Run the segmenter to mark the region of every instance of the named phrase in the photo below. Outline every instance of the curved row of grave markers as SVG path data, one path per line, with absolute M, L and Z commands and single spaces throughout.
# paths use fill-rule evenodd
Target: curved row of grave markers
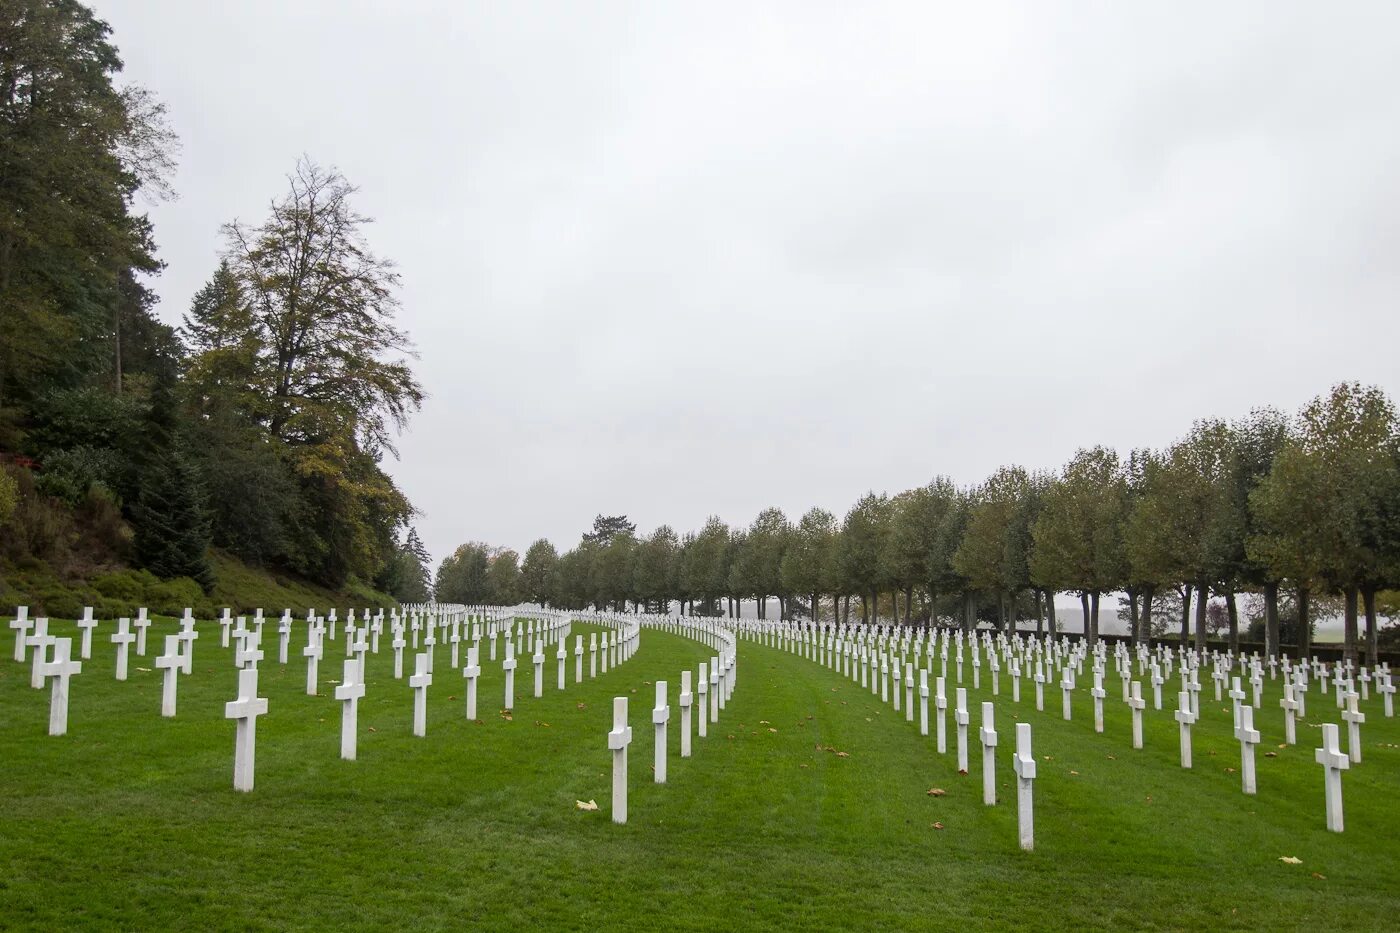
M 702 739 L 707 733 L 707 722 L 718 722 L 720 712 L 732 695 L 737 677 L 736 636 L 720 622 L 680 616 L 638 615 L 632 617 L 639 627 L 656 629 L 700 641 L 718 652 L 710 661 L 698 663 L 697 690 L 699 697 L 698 734 Z M 628 718 L 628 696 L 617 696 L 613 703 L 613 729 L 607 733 L 607 744 L 613 762 L 611 815 L 614 823 L 627 823 L 628 748 L 633 740 Z M 656 703 L 652 711 L 652 721 L 656 734 L 653 781 L 662 784 L 667 782 L 667 732 L 670 716 L 667 681 L 655 683 Z M 691 722 L 695 696 L 691 691 L 691 671 L 681 672 L 681 689 L 678 699 L 681 711 L 681 758 L 691 757 Z
M 1103 642 L 1090 651 L 1084 641 L 1065 638 L 979 633 L 965 640 L 962 630 L 889 628 L 858 623 L 830 626 L 801 622 L 745 620 L 735 624 L 742 636 L 798 655 L 847 675 L 890 703 L 890 683 L 893 679 L 893 707 L 899 711 L 901 678 L 905 689 L 905 719 L 913 721 L 913 671 L 919 666 L 920 735 L 928 735 L 928 680 L 937 650 L 941 666 L 935 689 L 937 751 L 946 753 L 945 717 L 949 646 L 953 647 L 957 682 L 963 682 L 965 646 L 971 648 L 973 688 L 980 688 L 982 656 L 986 654 L 994 696 L 1000 694 L 1000 659 L 1006 659 L 1012 675 L 1013 702 L 1019 703 L 1021 670 L 1035 670 L 1036 710 L 1044 711 L 1044 687 L 1058 672 L 1064 720 L 1072 719 L 1071 697 L 1086 661 L 1092 657 L 1094 730 L 1103 733 L 1104 674 L 1110 654 Z M 1253 718 L 1262 701 L 1264 666 L 1272 680 L 1283 674 L 1282 699 L 1286 744 L 1296 744 L 1294 717 L 1304 715 L 1310 673 L 1316 674 L 1320 692 L 1326 697 L 1330 678 L 1348 730 L 1348 754 L 1339 751 L 1337 724 L 1322 723 L 1322 745 L 1314 756 L 1324 769 L 1327 828 L 1342 832 L 1341 771 L 1361 761 L 1360 727 L 1366 720 L 1358 705 L 1374 681 L 1387 717 L 1393 717 L 1394 686 L 1388 664 L 1358 670 L 1340 661 L 1331 666 L 1309 658 L 1294 665 L 1287 655 L 1264 662 L 1257 656 L 1139 646 L 1135 657 L 1122 642 L 1111 653 L 1132 718 L 1132 746 L 1143 748 L 1142 718 L 1145 707 L 1141 682 L 1131 677 L 1135 659 L 1139 677 L 1151 673 L 1154 709 L 1162 710 L 1162 686 L 1178 666 L 1182 684 L 1174 717 L 1179 723 L 1181 767 L 1191 769 L 1191 727 L 1199 718 L 1200 671 L 1211 667 L 1217 702 L 1227 679 L 1231 682 L 1234 734 L 1241 746 L 1241 782 L 1243 794 L 1257 794 L 1254 750 L 1261 740 Z M 1016 755 L 1022 848 L 1031 848 L 1031 782 L 1035 776 L 1028 723 L 1018 723 Z M 984 803 L 995 804 L 993 703 L 983 702 L 981 738 L 983 749 Z M 954 717 L 959 771 L 967 771 L 967 716 L 965 688 L 958 687 Z M 1249 677 L 1253 701 L 1247 703 L 1240 676 L 1231 675 L 1236 667 Z M 928 667 L 920 667 L 926 650 Z
M 589 634 L 589 678 L 627 661 L 636 652 L 641 626 L 635 618 L 601 613 L 563 613 L 530 609 L 428 605 L 391 611 L 386 623 L 395 655 L 394 679 L 403 679 L 403 649 L 412 644 L 415 666 L 407 684 L 414 690 L 413 732 L 420 737 L 426 734 L 426 692 L 432 681 L 436 645 L 450 643 L 453 667 L 458 667 L 460 643 L 470 641 L 463 675 L 468 683 L 466 717 L 475 720 L 480 641 L 488 640 L 491 659 L 496 659 L 498 639 L 505 638 L 505 682 L 504 709 L 514 708 L 514 677 L 517 649 L 534 642 L 535 697 L 543 695 L 544 641 L 557 639 L 558 687 L 566 687 L 567 636 L 575 619 L 605 628 L 600 640 L 598 631 Z M 268 711 L 268 699 L 258 696 L 258 664 L 263 661 L 262 632 L 267 619 L 260 608 L 251 619 L 225 612 L 219 621 L 223 647 L 231 647 L 239 679 L 237 697 L 225 705 L 225 716 L 236 722 L 234 784 L 237 791 L 253 790 L 257 718 Z M 9 627 L 15 631 L 15 661 L 23 664 L 32 659 L 31 685 L 37 689 L 51 682 L 49 735 L 66 735 L 71 678 L 82 671 L 82 663 L 71 657 L 72 639 L 51 636 L 47 618 L 30 619 L 26 607 L 20 607 Z M 342 632 L 347 656 L 334 698 L 342 704 L 341 757 L 354 761 L 356 752 L 358 703 L 365 695 L 367 654 L 378 654 L 386 620 L 383 611 L 372 617 L 366 609 L 357 623 L 355 610 L 349 610 Z M 176 717 L 179 674 L 192 674 L 194 645 L 200 634 L 191 610 L 186 609 L 178 632 L 165 636 L 164 651 L 153 663 L 162 673 L 162 717 Z M 335 609 L 324 616 L 307 613 L 306 694 L 318 696 L 318 673 L 328 639 L 335 640 L 338 627 Z M 133 643 L 138 656 L 146 655 L 145 635 L 151 621 L 144 607 L 137 614 L 135 635 L 129 618 L 120 618 L 111 640 L 116 647 L 115 679 L 127 680 L 128 655 Z M 278 662 L 286 665 L 292 624 L 291 611 L 285 611 L 278 625 Z M 91 634 L 99 624 L 88 607 L 79 623 L 82 633 L 80 653 L 91 658 Z M 584 678 L 582 635 L 576 636 L 576 683 Z

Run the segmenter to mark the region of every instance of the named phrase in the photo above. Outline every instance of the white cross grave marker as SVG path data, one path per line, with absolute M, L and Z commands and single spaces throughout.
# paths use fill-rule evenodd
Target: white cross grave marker
M 246 668 L 239 672 L 239 697 L 225 704 L 225 718 L 237 720 L 234 765 L 234 787 L 236 791 L 251 792 L 254 786 L 256 718 L 268 712 L 268 699 L 257 697 L 258 681 L 258 669 Z
M 1016 749 L 1013 759 L 1013 765 L 1018 781 L 1018 827 L 1020 848 L 1025 851 L 1032 851 L 1034 844 L 1033 819 L 1033 782 L 1036 777 L 1036 763 L 1032 751 L 1031 728 L 1029 723 L 1016 723 Z
M 1362 748 L 1360 734 L 1360 725 L 1365 723 L 1366 719 L 1365 714 L 1358 709 L 1358 693 L 1349 691 L 1347 695 L 1347 707 L 1341 714 L 1342 719 L 1347 722 L 1348 734 L 1348 750 L 1351 763 L 1362 763 Z
M 994 724 L 994 703 L 985 700 L 982 704 L 982 719 L 980 733 L 980 738 L 983 749 L 983 786 L 984 804 L 988 806 L 996 805 L 995 767 L 995 751 L 997 744 L 997 735 Z
M 1181 767 L 1185 769 L 1192 769 L 1192 739 L 1191 728 L 1197 717 L 1191 708 L 1191 701 L 1188 691 L 1181 691 L 1179 695 L 1178 708 L 1174 715 L 1180 725 L 1180 749 Z
M 969 714 L 966 708 L 966 688 L 960 687 L 956 689 L 956 703 L 954 717 L 956 726 L 957 746 L 957 761 L 959 773 L 964 773 L 968 772 L 967 741 L 967 729 L 969 722 Z
M 342 721 L 341 754 L 342 759 L 352 761 L 356 759 L 357 745 L 357 715 L 358 701 L 365 696 L 366 686 L 361 678 L 360 665 L 356 659 L 348 659 L 343 662 L 343 673 L 342 684 L 336 687 L 334 693 L 335 699 L 342 702 Z
M 1241 746 L 1241 765 L 1243 793 L 1250 795 L 1256 794 L 1255 757 L 1255 747 L 1260 739 L 1260 733 L 1253 728 L 1253 705 L 1244 705 L 1241 711 L 1241 725 L 1234 733 Z
M 415 656 L 415 674 L 408 679 L 409 686 L 415 690 L 414 705 L 413 734 L 418 737 L 425 737 L 426 730 L 427 691 L 432 682 L 432 675 L 428 669 L 428 657 L 426 653 L 420 653 Z
M 1324 767 L 1325 783 L 1326 821 L 1328 830 L 1340 833 L 1344 829 L 1341 772 L 1351 767 L 1349 757 L 1339 750 L 1339 732 L 1336 724 L 1325 723 L 1321 725 L 1323 747 L 1315 750 L 1315 761 Z
M 1137 749 L 1143 748 L 1142 715 L 1145 703 L 1141 696 L 1141 682 L 1134 680 L 1131 685 L 1131 694 L 1128 704 L 1132 711 L 1132 748 Z
M 687 670 L 681 673 L 681 690 L 678 700 L 681 712 L 680 722 L 681 734 L 681 758 L 687 758 L 691 756 L 691 709 L 693 701 L 693 696 L 691 692 L 691 672 Z
M 655 727 L 655 747 L 654 778 L 656 783 L 666 783 L 667 750 L 667 723 L 669 722 L 670 710 L 667 704 L 667 684 L 664 680 L 655 683 L 656 691 L 656 704 L 652 716 Z
M 614 702 L 613 728 L 608 734 L 608 747 L 613 753 L 612 821 L 624 825 L 627 820 L 627 750 L 632 738 L 632 731 L 628 723 L 628 697 L 615 697 Z
M 128 656 L 131 645 L 137 636 L 129 631 L 130 619 L 124 617 L 118 619 L 118 630 L 110 637 L 110 641 L 117 645 L 117 651 L 115 667 L 115 679 L 119 681 L 127 681 L 128 669 Z
M 165 637 L 165 653 L 157 657 L 154 662 L 156 668 L 163 671 L 162 707 L 161 714 L 164 718 L 176 716 L 177 698 L 177 677 L 182 665 L 179 648 L 178 635 L 170 634 Z
M 463 675 L 466 680 L 466 687 L 465 710 L 467 721 L 472 722 L 477 719 L 477 680 L 481 672 L 479 664 L 479 648 L 475 646 L 469 646 L 467 654 L 467 663 L 463 670 Z
M 53 659 L 43 665 L 43 676 L 52 680 L 50 703 L 49 736 L 61 736 L 66 734 L 68 717 L 70 678 L 81 672 L 82 666 L 81 662 L 71 658 L 72 639 L 66 638 L 55 638 L 53 642 Z

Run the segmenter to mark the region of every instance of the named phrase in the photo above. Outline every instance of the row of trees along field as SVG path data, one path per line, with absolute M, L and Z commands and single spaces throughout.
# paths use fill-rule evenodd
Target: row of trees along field
M 152 227 L 140 204 L 169 198 L 177 146 L 161 105 L 146 89 L 115 83 L 123 66 L 107 25 L 78 3 L 11 0 L 0 5 L 0 457 L 0 555 L 13 566 L 42 563 L 73 574 L 129 562 L 163 577 L 210 583 L 209 545 L 328 586 L 370 580 L 408 600 L 427 596 L 427 557 L 409 526 L 413 508 L 379 465 L 395 431 L 424 396 L 409 367 L 411 344 L 394 322 L 398 280 L 391 263 L 371 252 L 364 235 L 368 221 L 351 206 L 354 189 L 342 176 L 303 158 L 262 221 L 224 226 L 222 259 L 177 329 L 160 322 L 144 279 L 161 271 Z
M 756 600 L 760 618 L 775 600 L 780 617 L 849 618 L 854 597 L 863 620 L 878 612 L 905 621 L 952 620 L 970 629 L 983 620 L 1004 629 L 1024 620 L 1055 627 L 1054 595 L 1072 593 L 1081 601 L 1088 639 L 1097 639 L 1100 598 L 1116 593 L 1133 638 L 1179 631 L 1181 642 L 1203 645 L 1216 633 L 1239 645 L 1243 603 L 1247 632 L 1274 656 L 1284 644 L 1308 651 L 1317 615 L 1341 602 L 1347 657 L 1358 652 L 1358 616 L 1364 608 L 1366 650 L 1374 657 L 1381 638 L 1377 612 L 1393 610 L 1394 594 L 1384 591 L 1400 585 L 1400 438 L 1393 404 L 1379 388 L 1341 383 L 1291 417 L 1268 408 L 1236 421 L 1205 420 L 1164 450 L 1134 450 L 1124 458 L 1104 447 L 1083 448 L 1056 474 L 1003 466 L 978 485 L 961 488 L 944 477 L 894 496 L 866 494 L 841 519 L 813 507 L 794 524 L 777 508 L 764 509 L 747 528 L 732 528 L 714 516 L 698 531 L 680 535 L 666 525 L 641 538 L 625 517 L 600 517 L 576 547 L 561 555 L 547 539 L 534 542 L 521 562 L 515 552 L 469 543 L 444 560 L 437 574 L 438 598 L 464 602 L 529 600 L 563 606 L 664 609 L 674 603 L 695 614 L 735 613 L 737 600 Z

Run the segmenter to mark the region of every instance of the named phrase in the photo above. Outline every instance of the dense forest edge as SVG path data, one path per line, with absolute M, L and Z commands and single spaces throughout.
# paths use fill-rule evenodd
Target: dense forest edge
M 129 613 L 138 604 L 158 609 L 258 605 L 281 609 L 328 602 L 370 605 L 427 598 L 427 556 L 411 525 L 416 511 L 382 466 L 398 433 L 425 396 L 412 371 L 413 345 L 395 322 L 399 282 L 393 263 L 372 251 L 366 233 L 371 221 L 353 208 L 355 188 L 338 172 L 303 156 L 258 220 L 231 219 L 222 227 L 220 259 L 175 328 L 158 318 L 149 282 L 164 269 L 146 207 L 176 197 L 172 184 L 180 147 L 163 105 L 150 90 L 119 80 L 123 65 L 107 24 L 73 0 L 6 0 L 0 4 L 0 599 L 61 617 L 89 604 L 103 614 Z

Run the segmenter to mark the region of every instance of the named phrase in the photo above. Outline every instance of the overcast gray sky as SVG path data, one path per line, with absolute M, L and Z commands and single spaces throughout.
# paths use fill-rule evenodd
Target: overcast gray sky
M 628 514 L 644 533 L 661 523 L 693 530 L 711 513 L 744 525 L 763 507 L 845 509 L 867 490 L 898 492 L 943 473 L 972 484 L 1003 462 L 1055 468 L 1082 445 L 1162 446 L 1202 416 L 1237 416 L 1262 403 L 1292 409 L 1342 378 L 1373 382 L 1400 396 L 1394 350 L 1400 343 L 1400 3 L 933 4 L 192 2 L 185 0 L 98 0 L 133 79 L 159 93 L 183 142 L 177 201 L 152 211 L 166 272 L 156 282 L 163 317 L 174 324 L 216 263 L 221 222 L 260 219 L 301 153 L 337 167 L 361 189 L 357 206 L 377 219 L 370 243 L 401 265 L 403 320 L 422 353 L 417 372 L 430 397 L 387 467 L 423 514 L 418 526 L 436 561 L 465 539 L 524 549 L 537 535 L 571 547 L 597 512 Z

